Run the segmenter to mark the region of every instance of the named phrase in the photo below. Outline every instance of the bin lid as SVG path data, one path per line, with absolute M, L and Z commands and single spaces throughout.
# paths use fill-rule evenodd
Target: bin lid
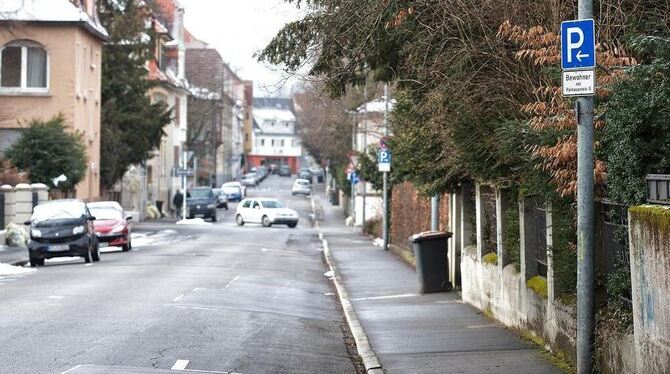
M 425 231 L 427 232 L 422 232 L 411 236 L 410 239 L 411 242 L 419 242 L 428 240 L 432 240 L 446 238 L 450 238 L 453 234 L 449 232 L 433 231 Z

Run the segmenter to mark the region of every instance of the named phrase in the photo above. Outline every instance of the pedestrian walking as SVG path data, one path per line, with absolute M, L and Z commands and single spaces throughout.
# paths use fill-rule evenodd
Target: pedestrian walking
M 182 209 L 184 201 L 184 197 L 180 190 L 178 190 L 174 196 L 173 201 L 173 203 L 176 209 L 176 214 L 177 218 L 183 218 L 182 215 Z

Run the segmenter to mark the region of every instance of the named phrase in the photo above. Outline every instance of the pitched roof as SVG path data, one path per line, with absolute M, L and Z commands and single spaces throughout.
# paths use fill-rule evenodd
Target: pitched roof
M 85 29 L 100 39 L 107 40 L 109 37 L 107 30 L 102 26 L 97 17 L 89 15 L 86 11 L 79 6 L 68 0 L 0 0 L 0 21 L 46 22 L 51 22 L 74 23 L 82 25 Z

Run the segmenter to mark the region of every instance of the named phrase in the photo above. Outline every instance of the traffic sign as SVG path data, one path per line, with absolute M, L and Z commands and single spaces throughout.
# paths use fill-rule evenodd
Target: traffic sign
M 386 149 L 388 148 L 388 144 L 389 138 L 385 136 L 381 138 L 379 142 L 379 148 L 382 149 Z
M 595 95 L 595 88 L 596 84 L 595 75 L 595 71 L 591 69 L 592 70 L 564 71 L 562 74 L 562 90 L 563 96 L 569 97 L 570 96 L 591 96 Z
M 194 170 L 190 168 L 186 169 L 182 168 L 176 168 L 175 171 L 175 175 L 178 176 L 183 176 L 192 177 L 194 174 Z
M 595 24 L 593 19 L 586 19 L 582 20 L 565 21 L 561 23 L 561 62 L 563 70 L 590 69 L 596 67 L 595 40 Z
M 382 172 L 389 172 L 391 167 L 392 155 L 390 150 L 386 149 L 380 149 L 378 153 L 378 170 Z
M 354 184 L 358 184 L 360 180 L 360 178 L 356 172 L 354 171 L 349 173 L 348 173 L 347 177 L 348 181 Z

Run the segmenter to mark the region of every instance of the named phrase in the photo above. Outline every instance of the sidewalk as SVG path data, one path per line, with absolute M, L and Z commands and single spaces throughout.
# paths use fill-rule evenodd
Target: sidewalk
M 318 194 L 314 198 L 321 231 L 325 239 L 359 321 L 383 369 L 388 373 L 512 373 L 516 374 L 557 373 L 562 372 L 544 359 L 536 347 L 524 341 L 512 332 L 484 317 L 479 311 L 461 302 L 458 294 L 454 292 L 423 295 L 417 294 L 418 286 L 417 276 L 412 268 L 393 255 L 373 245 L 370 239 L 355 233 L 352 228 L 345 226 L 341 208 L 332 206 L 324 195 Z
M 0 263 L 3 263 L 12 265 L 26 263 L 28 262 L 28 251 L 26 248 L 12 247 L 0 245 Z

